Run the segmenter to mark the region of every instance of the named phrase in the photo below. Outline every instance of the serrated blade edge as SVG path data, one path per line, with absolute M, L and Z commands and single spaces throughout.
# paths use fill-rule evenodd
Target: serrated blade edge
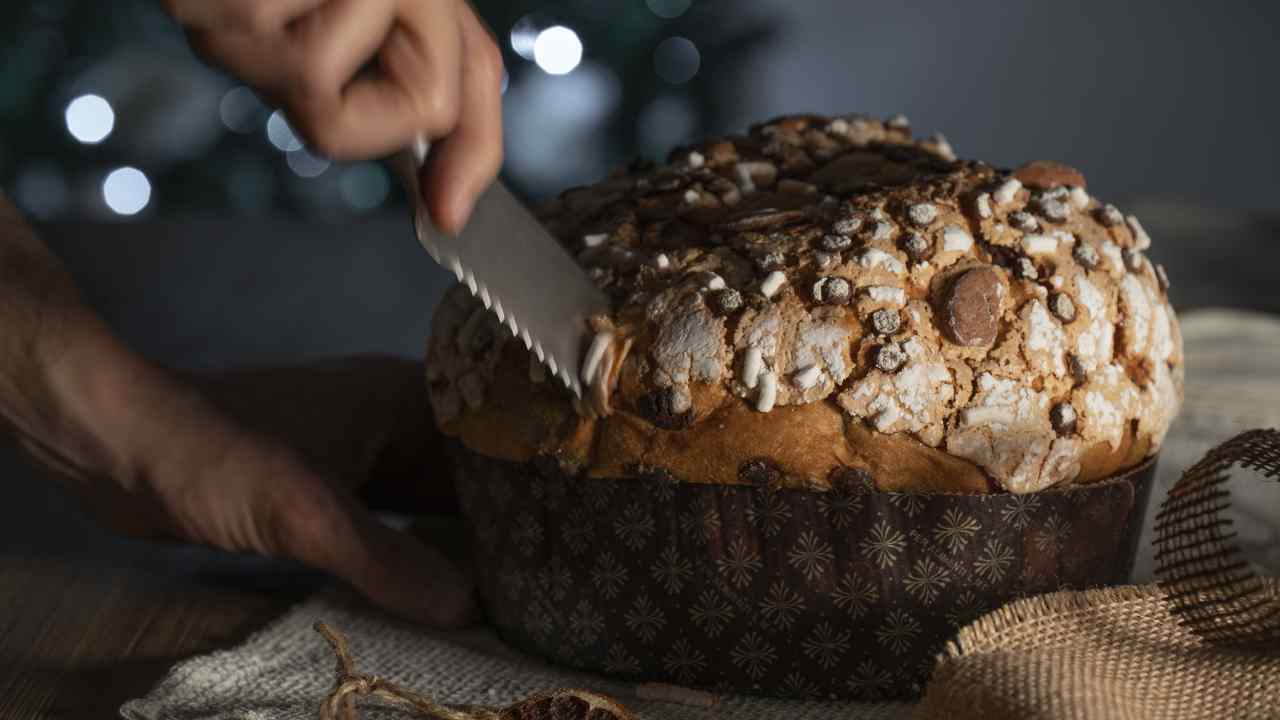
M 533 350 L 535 355 L 576 397 L 582 397 L 581 367 L 589 317 L 611 311 L 607 297 L 538 221 L 500 182 L 495 182 L 479 197 L 469 223 L 459 237 L 451 237 L 437 229 L 422 202 L 417 180 L 416 163 L 411 156 L 398 160 L 414 208 L 413 215 L 417 239 L 436 262 L 453 273 L 512 334 Z

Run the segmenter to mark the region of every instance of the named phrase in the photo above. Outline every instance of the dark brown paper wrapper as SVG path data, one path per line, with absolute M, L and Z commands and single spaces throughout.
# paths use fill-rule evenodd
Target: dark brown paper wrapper
M 1012 599 L 1051 591 L 1121 584 L 1129 579 L 1154 474 L 1155 460 L 1104 482 L 1019 496 L 885 493 L 860 480 L 837 482 L 831 491 L 679 483 L 669 478 L 581 480 L 531 464 L 515 464 L 458 449 L 455 466 L 461 506 L 472 528 L 480 593 L 488 616 L 505 640 L 522 649 L 571 667 L 629 678 L 783 697 L 874 700 L 915 698 L 923 689 L 937 653 L 959 627 Z

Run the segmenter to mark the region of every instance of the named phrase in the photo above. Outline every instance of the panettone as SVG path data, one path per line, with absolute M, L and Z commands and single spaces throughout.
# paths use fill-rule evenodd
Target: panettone
M 1041 161 L 1010 172 L 954 158 L 945 140 L 912 141 L 905 121 L 804 116 L 775 119 L 741 136 L 678 149 L 665 166 L 635 165 L 596 185 L 567 191 L 541 208 L 541 217 L 613 300 L 614 312 L 584 328 L 583 398 L 577 401 L 461 287 L 450 292 L 437 314 L 426 366 L 436 420 L 449 440 L 459 504 L 471 530 L 479 590 L 489 620 L 513 645 L 575 667 L 627 677 L 791 697 L 876 699 L 917 695 L 945 641 L 960 627 L 1010 599 L 1052 590 L 1123 583 L 1129 576 L 1151 487 L 1155 454 L 1178 406 L 1182 375 L 1180 341 L 1162 271 L 1143 256 L 1150 241 L 1137 220 L 1091 198 L 1078 171 Z
M 1061 164 L 1036 161 L 1011 172 L 956 158 L 943 138 L 913 141 L 905 121 L 793 116 L 754 126 L 749 134 L 677 149 L 664 166 L 638 163 L 595 185 L 568 190 L 539 209 L 540 217 L 614 301 L 615 314 L 594 329 L 612 339 L 607 358 L 588 358 L 597 412 L 587 412 L 460 286 L 452 289 L 436 316 L 427 362 L 433 405 L 440 428 L 475 453 L 512 462 L 553 459 L 570 475 L 607 478 L 669 476 L 686 483 L 751 484 L 763 463 L 778 487 L 825 489 L 839 471 L 862 470 L 884 491 L 1023 493 L 1108 478 L 1155 453 L 1180 403 L 1182 373 L 1180 340 L 1163 271 L 1143 255 L 1151 242 L 1137 219 L 1089 195 L 1082 174 Z

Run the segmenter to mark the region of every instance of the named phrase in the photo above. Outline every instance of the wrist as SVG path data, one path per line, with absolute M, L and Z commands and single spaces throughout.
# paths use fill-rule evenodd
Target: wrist
M 108 477 L 123 487 L 134 487 L 144 472 L 145 460 L 137 445 L 136 395 L 149 383 L 147 376 L 155 371 L 110 334 L 97 318 L 87 317 L 81 321 L 66 323 L 62 332 L 41 338 L 34 349 L 37 365 L 43 375 L 43 384 L 50 396 L 46 404 L 52 409 L 44 420 L 45 427 L 34 434 L 75 469 L 78 475 Z

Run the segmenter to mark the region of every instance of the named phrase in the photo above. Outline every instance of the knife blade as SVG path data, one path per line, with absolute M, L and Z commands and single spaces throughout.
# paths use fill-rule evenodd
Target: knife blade
M 409 194 L 417 239 L 435 261 L 448 270 L 577 397 L 582 397 L 581 364 L 589 317 L 611 311 L 608 298 L 522 203 L 497 180 L 483 192 L 476 204 L 469 222 L 457 238 L 449 235 L 435 226 L 423 201 L 418 173 L 429 151 L 429 143 L 420 139 L 408 150 L 399 154 L 394 162 Z

